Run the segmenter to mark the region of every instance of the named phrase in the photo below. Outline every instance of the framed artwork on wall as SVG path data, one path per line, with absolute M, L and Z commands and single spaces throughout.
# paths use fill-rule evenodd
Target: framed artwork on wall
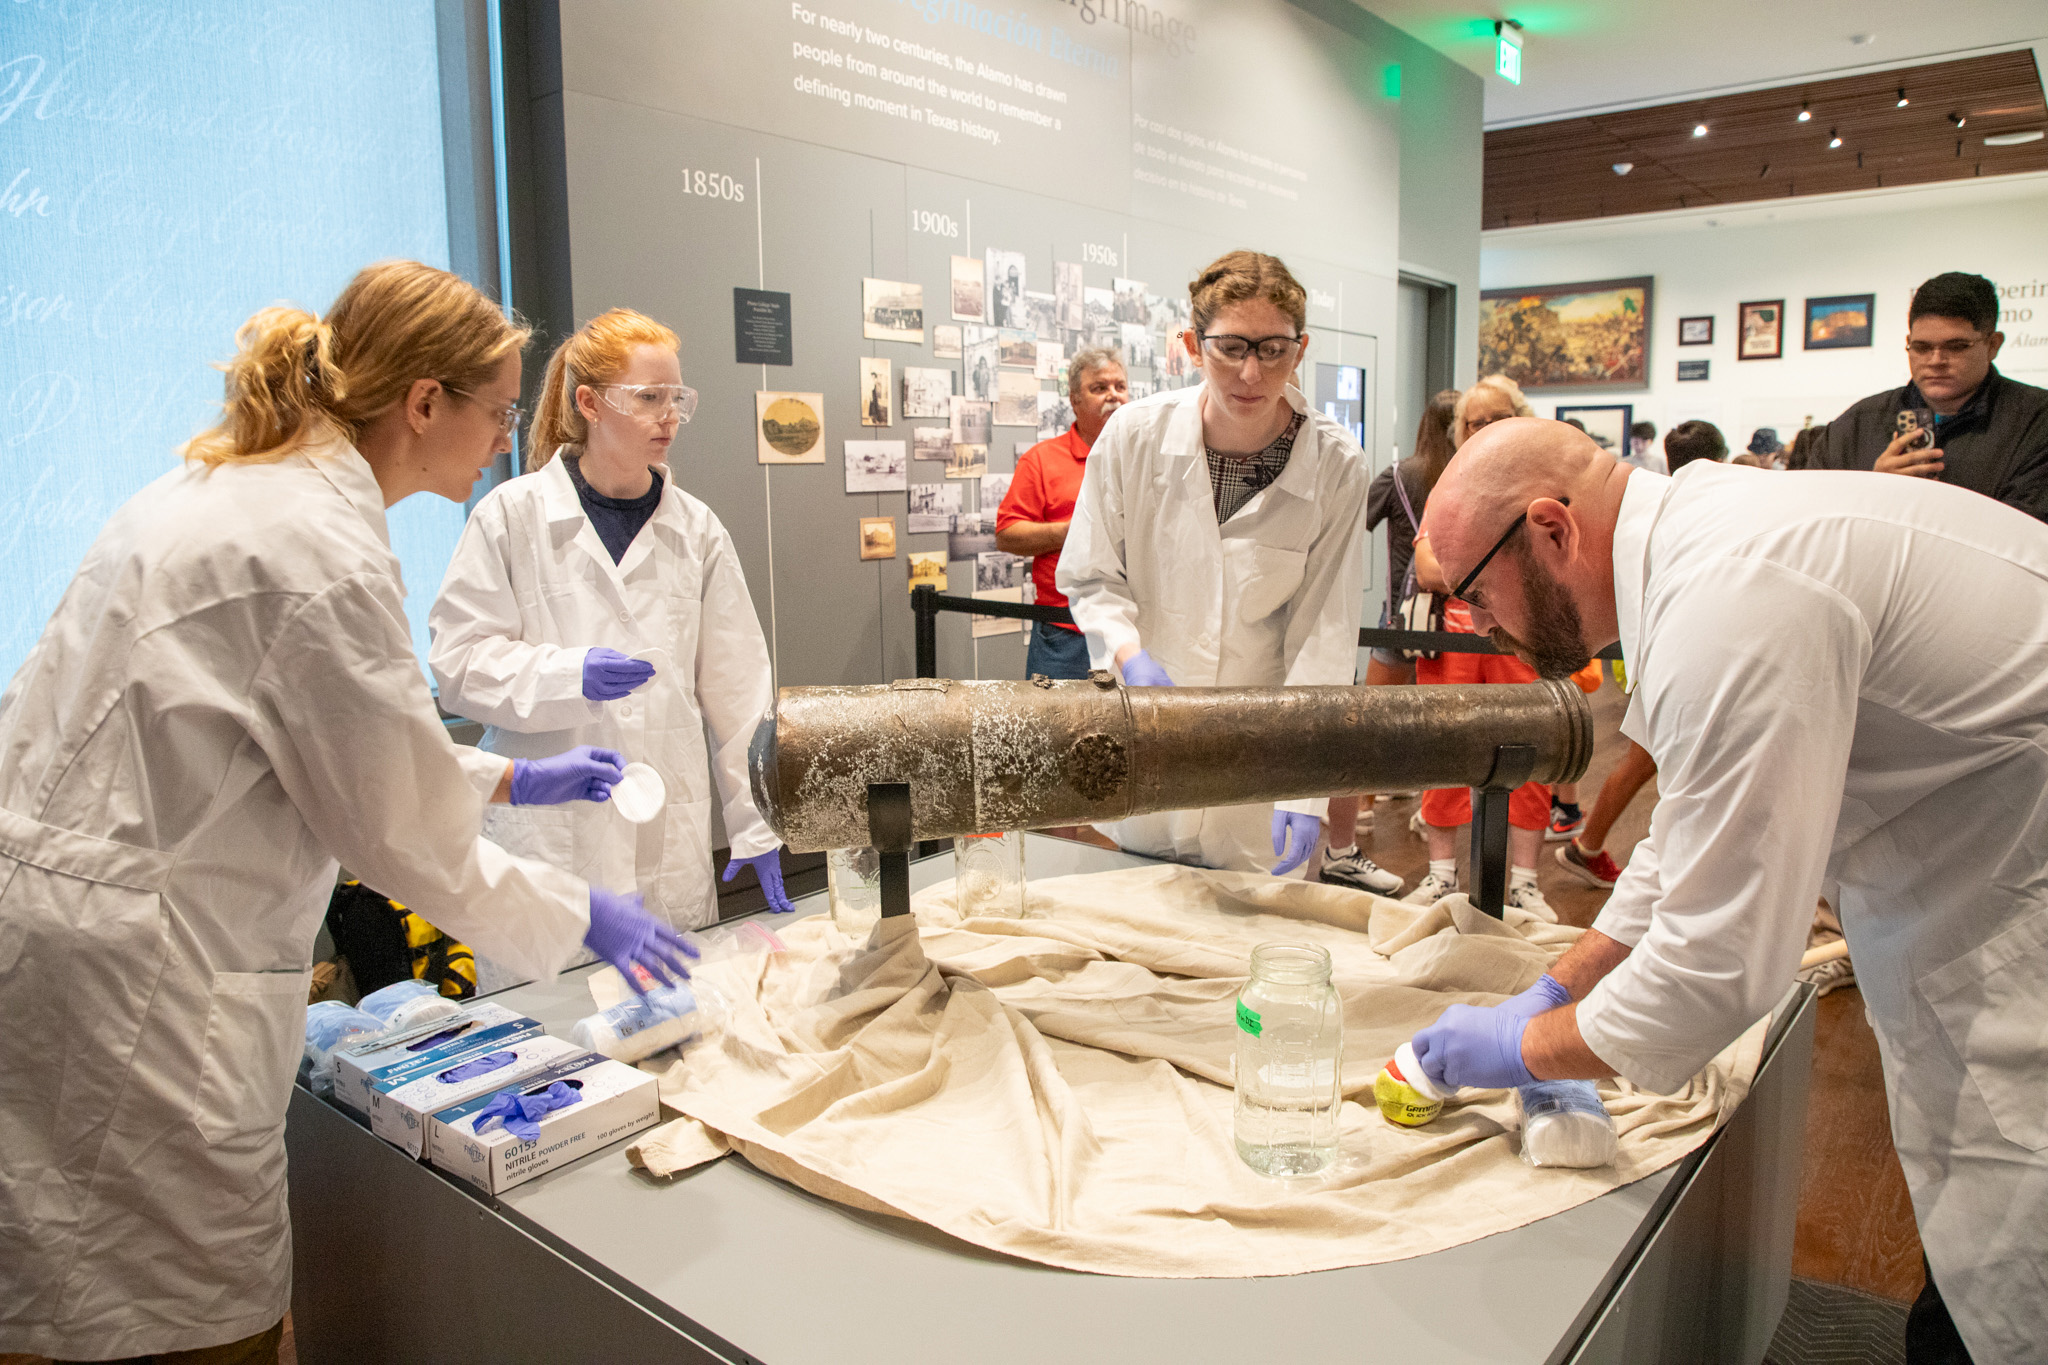
M 1809 350 L 1826 349 L 1869 348 L 1872 343 L 1872 316 L 1874 309 L 1874 294 L 1808 298 L 1805 303 L 1805 326 L 1804 347 Z
M 894 517 L 860 518 L 860 560 L 893 559 L 896 554 L 896 527 Z
M 1713 343 L 1715 318 L 1711 316 L 1680 317 L 1678 327 L 1678 344 L 1682 346 L 1707 345 Z
M 1554 410 L 1555 420 L 1575 422 L 1604 450 L 1618 458 L 1625 456 L 1629 449 L 1629 434 L 1632 421 L 1632 405 L 1559 405 Z
M 1505 372 L 1527 391 L 1596 388 L 1606 390 L 1648 387 L 1648 361 L 1653 278 L 1639 278 L 1486 290 L 1481 295 L 1479 318 L 1479 373 Z
M 1784 299 L 1744 302 L 1739 309 L 1738 360 L 1779 359 L 1783 353 Z
M 1703 359 L 1696 360 L 1681 360 L 1677 362 L 1677 380 L 1682 382 L 1691 381 L 1703 381 L 1709 379 L 1710 361 Z

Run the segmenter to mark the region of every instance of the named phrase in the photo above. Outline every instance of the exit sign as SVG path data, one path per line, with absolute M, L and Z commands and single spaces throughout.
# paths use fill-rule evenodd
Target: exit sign
M 1518 29 L 1510 23 L 1504 21 L 1496 24 L 1497 40 L 1497 74 L 1512 84 L 1520 85 L 1522 69 L 1522 58 L 1521 35 Z

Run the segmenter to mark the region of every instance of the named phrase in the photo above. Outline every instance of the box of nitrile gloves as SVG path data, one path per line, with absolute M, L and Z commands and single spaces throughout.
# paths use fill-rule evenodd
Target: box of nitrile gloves
M 543 1032 L 541 1023 L 500 1005 L 482 1002 L 449 1016 L 399 1032 L 382 1034 L 344 1045 L 335 1051 L 335 1097 L 338 1103 L 366 1117 L 370 1111 L 370 1082 L 394 1071 L 471 1049 L 481 1042 L 504 1041 Z
M 433 1115 L 429 1128 L 429 1158 L 433 1164 L 495 1195 L 657 1123 L 660 1105 L 654 1076 L 592 1053 L 580 1053 L 526 1077 L 516 1085 L 476 1097 Z M 575 1099 L 526 1121 L 523 1114 L 492 1114 L 497 1096 L 510 1090 L 521 1096 L 563 1096 L 551 1088 L 559 1084 Z M 508 1116 L 522 1131 L 508 1128 Z
M 487 1042 L 466 1052 L 380 1077 L 371 1083 L 369 1120 L 372 1132 L 417 1158 L 426 1156 L 428 1123 L 433 1114 L 478 1096 L 493 1093 L 582 1050 L 574 1044 L 541 1033 L 509 1041 Z

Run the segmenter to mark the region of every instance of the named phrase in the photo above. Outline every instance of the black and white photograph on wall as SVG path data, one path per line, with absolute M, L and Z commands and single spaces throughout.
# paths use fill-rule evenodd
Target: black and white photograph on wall
M 1063 332 L 1081 330 L 1086 326 L 1084 307 L 1084 273 L 1081 264 L 1070 262 L 1054 262 L 1054 283 L 1055 317 L 1058 328 Z
M 977 443 L 955 443 L 945 473 L 946 479 L 979 480 L 987 471 L 987 442 Z
M 962 484 L 955 482 L 913 483 L 908 486 L 908 509 L 906 523 L 908 534 L 944 533 L 951 529 L 951 519 L 962 510 Z
M 998 510 L 1009 489 L 1014 476 L 1013 472 L 985 473 L 980 482 L 980 509 L 992 513 Z M 1028 448 L 1028 443 L 1018 443 Z
M 902 417 L 907 419 L 922 418 L 945 418 L 950 416 L 950 399 L 953 395 L 954 370 L 948 369 L 908 367 L 904 369 Z
M 938 592 L 946 592 L 948 585 L 946 553 L 942 551 L 912 551 L 907 556 L 909 571 L 908 590 L 913 591 L 920 586 L 929 586 Z
M 962 327 L 955 325 L 938 325 L 933 328 L 933 354 L 936 359 L 960 359 L 962 355 Z
M 845 491 L 849 493 L 903 492 L 907 487 L 907 453 L 903 441 L 846 440 L 844 444 Z
M 977 554 L 975 558 L 975 589 L 977 593 L 1010 588 L 1021 588 L 1026 580 L 1031 561 L 1027 558 L 996 551 Z
M 953 320 L 979 322 L 984 321 L 986 305 L 983 263 L 979 258 L 952 256 L 950 260 L 950 309 Z
M 757 458 L 759 464 L 823 464 L 825 459 L 823 443 L 823 394 L 774 391 L 756 391 L 757 428 Z
M 919 284 L 864 278 L 862 283 L 863 301 L 863 339 L 894 341 L 922 344 L 924 340 L 924 317 L 923 286 Z
M 950 426 L 942 427 L 919 427 L 912 430 L 912 454 L 915 459 L 941 462 L 950 461 L 952 454 L 952 434 Z
M 1678 344 L 1682 346 L 1711 345 L 1714 338 L 1714 317 L 1710 316 L 1680 317 L 1678 324 Z
M 1037 396 L 1040 392 L 1035 374 L 1005 370 L 999 374 L 993 421 L 996 426 L 1035 427 L 1037 422 Z
M 1034 374 L 1039 381 L 1050 381 L 1065 365 L 1065 351 L 1063 345 L 1057 342 L 1040 341 L 1037 346 Z
M 1013 442 L 1013 460 L 1022 460 L 1031 448 L 1038 443 L 1038 438 L 1034 436 L 1033 438 L 1024 440 L 1017 440 Z
M 1619 458 L 1627 452 L 1632 415 L 1632 405 L 1560 405 L 1554 409 L 1555 420 L 1577 424 L 1606 452 Z
M 1051 293 L 1027 292 L 1025 296 L 1026 314 L 1029 320 L 1028 327 L 1040 342 L 1056 342 L 1059 338 L 1059 328 L 1056 315 L 1056 299 Z
M 963 365 L 963 388 L 966 396 L 992 402 L 995 395 L 995 378 L 999 363 L 999 342 L 996 328 L 968 328 Z
M 860 519 L 860 559 L 865 560 L 894 559 L 896 552 L 896 528 L 894 517 L 870 517 Z
M 861 357 L 859 361 L 860 375 L 860 421 L 863 426 L 885 427 L 893 424 L 893 401 L 892 362 L 886 358 Z
M 951 561 L 973 561 L 979 554 L 995 552 L 995 514 L 989 513 L 963 513 L 955 517 L 948 538 L 947 558 Z
M 1154 356 L 1155 374 L 1160 378 L 1177 380 L 1188 375 L 1193 367 L 1193 362 L 1186 349 L 1185 343 L 1179 331 L 1168 334 L 1161 348 Z
M 1147 324 L 1150 320 L 1150 314 L 1146 302 L 1146 285 L 1140 281 L 1119 278 L 1113 281 L 1113 296 L 1112 313 L 1115 320 L 1120 323 Z
M 1127 370 L 1144 368 L 1149 369 L 1153 363 L 1153 342 L 1151 333 L 1145 324 L 1127 322 L 1118 324 L 1119 336 L 1119 350 L 1123 357 Z
M 1710 374 L 1710 361 L 1705 359 L 1697 360 L 1678 360 L 1676 379 L 1681 382 L 1709 380 Z
M 951 437 L 954 444 L 978 444 L 986 447 L 991 438 L 992 432 L 993 402 L 968 396 L 956 396 L 949 400 Z
M 1001 366 L 1035 370 L 1037 343 L 1036 334 L 1027 329 L 998 328 L 999 362 Z
M 1112 289 L 1091 286 L 1084 289 L 1084 329 L 1092 336 L 1107 327 L 1113 334 L 1115 321 L 1114 313 L 1115 295 Z
M 1026 278 L 1024 253 L 991 247 L 985 251 L 986 271 L 987 322 L 998 327 L 1023 328 L 1029 325 L 1025 312 L 1024 295 Z
M 1156 391 L 1155 384 L 1151 381 L 1132 378 L 1127 381 L 1130 401 L 1135 401 L 1153 396 Z
M 1074 415 L 1069 398 L 1056 390 L 1041 390 L 1038 395 L 1038 435 L 1041 440 L 1050 439 L 1065 432 L 1074 423 Z

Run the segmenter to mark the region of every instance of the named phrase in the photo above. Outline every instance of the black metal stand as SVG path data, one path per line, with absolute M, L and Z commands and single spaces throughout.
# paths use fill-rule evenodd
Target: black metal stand
M 868 785 L 868 817 L 871 842 L 880 855 L 882 917 L 910 914 L 910 899 L 908 868 L 913 842 L 913 823 L 910 786 L 905 783 L 877 783 Z
M 1493 769 L 1485 783 L 1472 789 L 1471 864 L 1475 887 L 1474 903 L 1483 912 L 1497 919 L 1503 918 L 1508 879 L 1509 837 L 1509 803 L 1512 792 L 1529 780 L 1538 756 L 1533 746 L 1505 745 L 1497 747 Z

